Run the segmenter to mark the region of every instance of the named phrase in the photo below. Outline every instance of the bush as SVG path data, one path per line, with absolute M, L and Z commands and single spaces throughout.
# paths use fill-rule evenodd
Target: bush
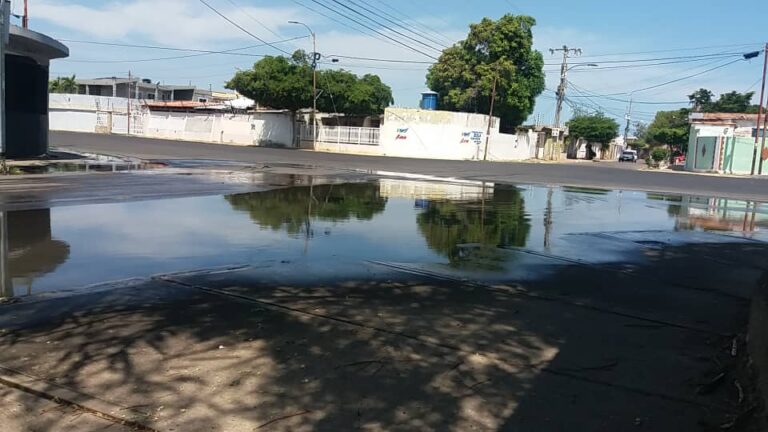
M 657 163 L 668 159 L 669 155 L 669 151 L 663 148 L 655 148 L 651 153 L 651 159 Z

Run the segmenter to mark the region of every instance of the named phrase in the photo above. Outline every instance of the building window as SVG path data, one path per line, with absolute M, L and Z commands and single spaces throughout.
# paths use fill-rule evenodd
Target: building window
M 208 99 L 206 98 L 198 98 L 198 102 L 205 103 L 209 102 L 208 101 Z
M 155 99 L 155 95 L 153 93 L 149 93 L 146 95 L 146 99 L 154 100 Z

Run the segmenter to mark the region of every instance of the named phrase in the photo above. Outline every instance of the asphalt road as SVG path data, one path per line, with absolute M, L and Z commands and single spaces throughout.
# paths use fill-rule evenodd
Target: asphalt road
M 417 174 L 515 184 L 545 184 L 689 194 L 768 201 L 768 178 L 729 177 L 673 172 L 645 171 L 642 164 L 621 164 L 614 162 L 582 163 L 503 163 L 468 161 L 454 161 L 351 155 L 280 149 L 235 146 L 120 136 L 64 132 L 50 132 L 51 146 L 64 150 L 75 150 L 162 160 L 187 159 L 223 160 L 267 164 L 288 163 L 338 169 L 356 169 Z

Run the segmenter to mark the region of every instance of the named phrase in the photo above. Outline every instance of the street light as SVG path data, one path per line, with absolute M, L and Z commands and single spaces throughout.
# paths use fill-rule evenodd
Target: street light
M 317 62 L 318 58 L 316 46 L 316 35 L 308 25 L 302 22 L 296 21 L 288 21 L 289 24 L 292 24 L 304 26 L 309 32 L 312 38 L 313 48 L 312 57 L 313 79 L 313 98 L 312 121 L 313 145 L 313 149 L 317 149 L 317 136 L 316 113 L 317 91 Z
M 569 71 L 572 69 L 583 66 L 584 67 L 597 67 L 600 65 L 593 63 L 590 63 L 586 64 L 577 64 L 573 65 L 566 70 Z

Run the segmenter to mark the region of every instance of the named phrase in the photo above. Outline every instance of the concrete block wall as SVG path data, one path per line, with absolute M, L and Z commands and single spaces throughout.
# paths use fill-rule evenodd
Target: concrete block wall
M 238 145 L 270 145 L 291 147 L 293 143 L 293 120 L 291 114 L 286 112 L 268 112 L 248 114 L 151 112 L 138 101 L 131 101 L 131 133 L 140 136 L 156 138 L 185 140 Z M 119 98 L 83 95 L 65 95 L 51 94 L 50 99 L 50 129 L 79 132 L 123 134 L 127 132 L 127 99 Z

